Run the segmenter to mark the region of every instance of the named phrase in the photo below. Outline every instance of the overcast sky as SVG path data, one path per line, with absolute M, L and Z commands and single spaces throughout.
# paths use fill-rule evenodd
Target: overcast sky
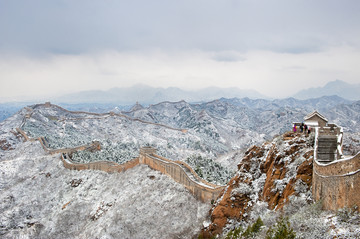
M 188 89 L 194 89 L 212 86 L 254 89 L 265 95 L 272 97 L 287 97 L 304 88 L 324 86 L 327 82 L 338 79 L 351 83 L 360 83 L 360 0 L 315 0 L 220 0 L 131 0 L 127 1 L 115 0 L 22 0 L 0 0 L 0 98 L 11 98 L 16 99 L 20 96 L 53 96 L 76 91 L 97 89 L 104 90 L 114 87 L 126 87 L 141 83 L 157 87 L 168 87 L 173 86 Z

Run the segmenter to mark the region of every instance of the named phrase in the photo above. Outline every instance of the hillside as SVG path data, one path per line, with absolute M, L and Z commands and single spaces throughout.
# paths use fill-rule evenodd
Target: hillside
M 256 238 L 265 238 L 265 233 L 282 218 L 288 217 L 289 222 L 298 238 L 332 238 L 337 237 L 358 238 L 360 234 L 358 227 L 360 216 L 356 214 L 346 220 L 339 214 L 336 215 L 330 212 L 322 211 L 318 204 L 313 204 L 311 189 L 312 182 L 313 136 L 306 136 L 289 132 L 259 146 L 253 146 L 248 149 L 238 165 L 238 169 L 235 175 L 229 182 L 210 211 L 211 222 L 202 230 L 201 237 L 210 238 L 219 234 L 225 236 L 229 233 L 243 228 L 242 232 L 260 217 L 264 225 L 259 233 L 252 235 Z
M 59 158 L 59 154 L 53 155 L 46 155 L 38 142 L 24 142 L 14 136 L 11 149 L 1 150 L 0 165 L 0 238 L 7 238 L 146 238 L 190 238 L 199 231 L 209 209 L 209 205 L 196 200 L 184 187 L 176 183 L 168 177 L 150 169 L 145 166 L 138 166 L 123 173 L 110 174 L 99 171 L 72 171 L 64 168 Z

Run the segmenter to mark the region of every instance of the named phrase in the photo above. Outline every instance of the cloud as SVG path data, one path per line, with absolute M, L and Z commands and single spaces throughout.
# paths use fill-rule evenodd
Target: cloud
M 322 86 L 335 79 L 341 79 L 350 83 L 357 83 L 360 76 L 360 69 L 356 66 L 360 59 L 360 51 L 354 48 L 346 47 L 327 48 L 320 52 L 298 54 L 282 53 L 266 51 L 231 52 L 230 56 L 243 57 L 245 61 L 235 61 L 227 62 L 213 60 L 219 53 L 198 50 L 186 51 L 166 51 L 162 50 L 148 51 L 130 51 L 126 52 L 112 51 L 73 55 L 50 55 L 45 58 L 37 58 L 21 56 L 0 57 L 0 96 L 7 97 L 22 95 L 37 96 L 51 96 L 84 90 L 105 90 L 115 87 L 128 87 L 139 83 L 159 87 L 178 87 L 188 89 L 197 89 L 211 86 L 228 87 L 237 87 L 243 89 L 255 89 L 261 93 L 275 98 L 289 96 L 301 89 Z
M 57 1 L 37 0 L 31 1 L 20 0 L 16 1 L 0 1 L 0 51 L 17 51 L 29 54 L 82 54 L 107 50 L 128 51 L 155 49 L 172 50 L 191 50 L 196 49 L 204 51 L 247 51 L 262 50 L 296 54 L 301 53 L 316 52 L 331 46 L 338 46 L 344 44 L 359 48 L 360 30 L 360 23 L 359 18 L 360 2 L 356 0 L 342 2 L 330 0 L 309 1 L 311 0 L 297 1 L 278 0 L 270 1 L 225 0 L 220 2 L 213 0 L 186 1 L 164 0 L 149 1 L 145 0 L 124 1 L 110 0 L 106 1 L 82 0 L 73 1 L 65 0 Z M 223 60 L 232 60 L 231 57 Z

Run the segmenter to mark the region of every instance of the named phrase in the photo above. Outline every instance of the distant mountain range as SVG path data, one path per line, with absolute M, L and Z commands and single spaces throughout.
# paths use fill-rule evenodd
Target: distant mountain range
M 121 105 L 131 105 L 137 102 L 147 105 L 167 101 L 175 102 L 177 101 L 184 100 L 188 102 L 204 102 L 222 98 L 238 98 L 261 99 L 269 99 L 269 97 L 261 94 L 255 90 L 247 90 L 236 88 L 229 88 L 209 87 L 197 90 L 186 90 L 174 87 L 164 88 L 157 88 L 140 84 L 130 87 L 118 88 L 114 88 L 104 91 L 98 90 L 86 91 L 82 91 L 65 95 L 57 98 L 51 99 L 52 102 L 59 103 L 77 104 L 80 103 L 96 103 L 100 104 L 109 103 Z M 336 95 L 348 100 L 360 100 L 360 84 L 350 84 L 340 80 L 336 80 L 328 83 L 323 87 L 311 88 L 300 91 L 293 96 L 293 98 L 304 100 L 307 99 L 319 98 L 323 96 L 331 96 Z M 281 102 L 281 99 L 276 100 Z
M 186 90 L 175 87 L 162 88 L 160 87 L 152 87 L 147 85 L 139 84 L 129 87 L 114 88 L 107 90 L 97 90 L 81 91 L 47 99 L 30 99 L 20 102 L 13 99 L 5 99 L 0 97 L 2 108 L 16 105 L 18 109 L 24 105 L 48 101 L 54 103 L 63 105 L 70 109 L 79 105 L 88 104 L 88 110 L 92 111 L 97 110 L 94 108 L 100 108 L 105 109 L 104 105 L 128 106 L 133 105 L 138 102 L 144 105 L 154 104 L 166 101 L 175 102 L 183 100 L 189 102 L 195 103 L 211 101 L 222 98 L 236 98 L 241 99 L 245 98 L 257 100 L 251 103 L 259 104 L 272 99 L 252 89 L 241 89 L 234 87 L 229 88 L 209 87 L 196 90 Z M 360 84 L 350 84 L 340 80 L 336 80 L 328 83 L 322 87 L 304 89 L 293 95 L 289 98 L 283 99 L 277 99 L 272 102 L 276 104 L 283 101 L 300 100 L 306 100 L 320 98 L 323 96 L 338 96 L 344 99 L 353 101 L 360 100 Z
M 115 88 L 105 91 L 98 90 L 88 91 L 83 91 L 41 101 L 42 102 L 50 101 L 71 110 L 81 110 L 93 112 L 105 112 L 116 109 L 118 111 L 128 110 L 137 102 L 145 106 L 166 101 L 171 102 L 175 102 L 183 100 L 190 103 L 196 103 L 207 102 L 218 99 L 223 99 L 225 102 L 231 100 L 233 104 L 250 108 L 259 108 L 267 110 L 276 109 L 279 107 L 285 107 L 302 108 L 307 110 L 327 108 L 335 105 L 344 104 L 349 104 L 353 101 L 360 100 L 360 84 L 350 84 L 340 80 L 327 83 L 324 87 L 312 88 L 300 91 L 292 97 L 283 99 L 271 99 L 254 90 L 244 90 L 236 88 L 226 88 L 210 87 L 197 90 L 184 90 L 176 87 L 162 88 L 156 88 L 145 85 L 137 85 L 125 88 Z M 32 100 L 34 101 L 20 102 L 13 101 L 6 103 L 0 103 L 0 121 L 5 119 L 26 105 L 36 104 L 41 102 Z
M 328 83 L 323 87 L 311 88 L 299 91 L 299 92 L 292 97 L 299 99 L 303 99 L 318 98 L 322 96 L 327 96 L 336 95 L 349 100 L 360 100 L 360 84 L 350 84 L 346 82 L 339 80 L 335 80 L 337 81 L 332 81 Z
M 197 90 L 184 90 L 176 87 L 162 88 L 156 88 L 145 85 L 135 85 L 135 86 L 124 88 L 115 88 L 105 91 L 95 90 L 97 91 L 83 91 L 65 95 L 61 97 L 53 99 L 52 101 L 60 103 L 114 103 L 124 105 L 134 104 L 135 102 L 139 102 L 143 104 L 152 104 L 165 101 L 176 101 L 185 100 L 188 102 L 194 102 L 207 101 L 222 98 L 220 97 L 241 98 L 247 97 L 252 99 L 269 98 L 253 90 L 244 90 L 236 88 L 226 88 L 210 87 Z

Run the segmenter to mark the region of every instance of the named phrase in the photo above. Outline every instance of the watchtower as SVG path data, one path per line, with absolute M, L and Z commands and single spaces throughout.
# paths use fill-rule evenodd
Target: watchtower
M 342 127 L 340 127 L 335 124 L 328 123 L 327 119 L 316 110 L 311 113 L 305 116 L 303 123 L 293 123 L 294 125 L 299 127 L 303 124 L 310 128 L 311 128 L 311 132 L 315 132 L 315 136 L 314 155 L 316 160 L 321 163 L 329 163 L 341 158 L 343 157 L 342 150 L 343 132 Z
M 304 117 L 304 124 L 311 127 L 324 127 L 328 124 L 328 120 L 317 111 L 315 109 L 315 111 L 311 113 Z

